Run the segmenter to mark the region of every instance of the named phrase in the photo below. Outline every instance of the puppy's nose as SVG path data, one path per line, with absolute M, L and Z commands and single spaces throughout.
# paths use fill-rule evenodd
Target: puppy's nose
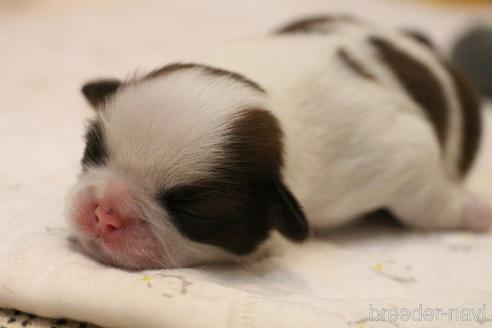
M 106 207 L 100 204 L 96 208 L 94 212 L 94 227 L 99 236 L 106 235 L 122 227 L 123 223 L 122 219 L 114 209 L 110 207 Z

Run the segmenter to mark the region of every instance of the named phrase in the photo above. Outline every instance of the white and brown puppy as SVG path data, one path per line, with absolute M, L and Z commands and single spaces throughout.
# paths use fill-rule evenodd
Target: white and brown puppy
M 321 227 L 340 225 L 371 211 L 384 208 L 408 226 L 427 229 L 460 228 L 487 229 L 492 222 L 492 213 L 486 202 L 479 201 L 464 190 L 463 180 L 470 168 L 478 149 L 481 128 L 479 104 L 474 92 L 463 76 L 444 60 L 427 40 L 418 34 L 382 28 L 345 17 L 320 17 L 295 22 L 261 39 L 216 47 L 201 56 L 163 67 L 144 76 L 127 81 L 101 80 L 86 84 L 82 91 L 97 112 L 87 131 L 82 173 L 70 197 L 69 218 L 81 243 L 88 253 L 103 262 L 129 269 L 168 268 L 240 257 L 255 252 L 274 228 L 290 240 L 301 241 L 308 236 L 308 226 Z

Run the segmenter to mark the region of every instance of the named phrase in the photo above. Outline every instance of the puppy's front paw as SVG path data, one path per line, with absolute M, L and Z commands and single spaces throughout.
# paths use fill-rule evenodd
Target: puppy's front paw
M 490 229 L 492 225 L 492 207 L 489 202 L 476 195 L 469 195 L 467 201 L 465 205 L 464 214 L 464 222 L 465 228 L 475 231 L 486 231 Z

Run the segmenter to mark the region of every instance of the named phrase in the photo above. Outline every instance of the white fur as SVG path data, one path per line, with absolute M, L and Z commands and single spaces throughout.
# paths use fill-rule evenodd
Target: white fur
M 140 178 L 150 190 L 156 190 L 160 187 L 168 188 L 180 184 L 185 184 L 210 173 L 210 169 L 222 155 L 224 138 L 231 116 L 239 110 L 250 107 L 261 106 L 264 100 L 262 95 L 229 80 L 221 78 L 212 79 L 206 77 L 200 69 L 180 71 L 124 87 L 106 106 L 99 114 L 102 119 L 107 142 L 112 148 L 109 166 L 117 171 L 131 171 L 132 175 Z M 154 185 L 165 181 L 165 186 Z M 150 173 L 150 176 L 142 176 Z

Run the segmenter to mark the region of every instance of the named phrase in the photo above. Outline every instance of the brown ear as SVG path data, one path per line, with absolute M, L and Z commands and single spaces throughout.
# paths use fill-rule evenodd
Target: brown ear
M 120 80 L 112 79 L 102 79 L 88 82 L 84 84 L 81 90 L 83 94 L 87 101 L 91 104 L 94 109 L 99 109 L 102 104 L 106 101 L 117 91 L 121 84 Z
M 309 229 L 308 224 L 303 211 L 299 203 L 298 202 L 282 181 L 276 181 L 271 194 L 270 215 L 274 227 L 283 235 L 293 241 L 299 242 L 304 240 L 308 237 Z

